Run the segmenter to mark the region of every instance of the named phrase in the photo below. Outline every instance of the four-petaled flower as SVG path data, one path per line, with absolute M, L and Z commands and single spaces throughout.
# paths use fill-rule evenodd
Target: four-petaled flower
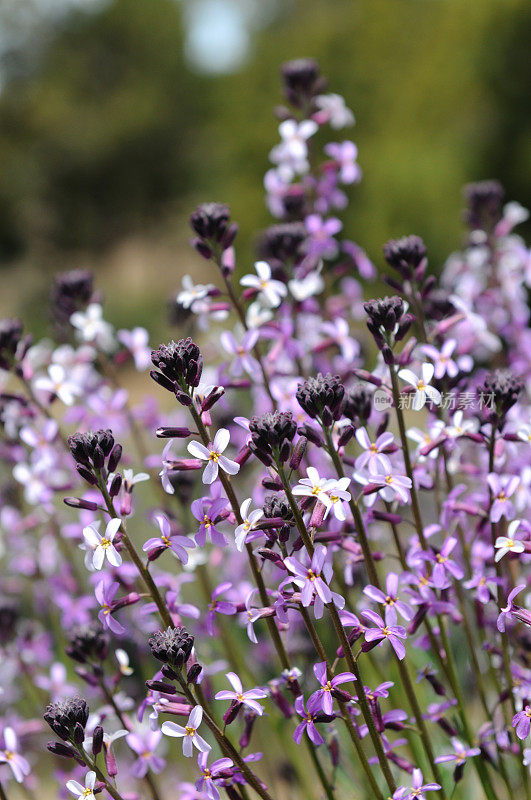
M 267 697 L 267 693 L 261 689 L 257 688 L 249 690 L 244 692 L 240 678 L 233 672 L 228 672 L 226 676 L 234 691 L 226 690 L 222 690 L 216 693 L 215 699 L 231 700 L 231 701 L 245 705 L 251 709 L 256 714 L 261 716 L 264 710 L 262 706 L 256 701 Z
M 320 685 L 320 689 L 313 693 L 310 698 L 319 698 L 322 711 L 330 716 L 333 712 L 333 697 L 336 696 L 343 700 L 347 700 L 348 694 L 336 687 L 346 683 L 355 681 L 355 676 L 349 672 L 340 673 L 330 678 L 328 676 L 326 662 L 320 662 L 313 667 L 314 674 Z
M 401 369 L 398 374 L 400 378 L 415 388 L 412 404 L 413 410 L 419 410 L 423 408 L 428 398 L 436 405 L 441 404 L 441 393 L 429 384 L 432 379 L 434 374 L 434 368 L 433 364 L 423 363 L 421 367 L 421 377 L 419 377 L 410 369 Z
M 227 429 L 222 428 L 217 431 L 213 442 L 208 444 L 208 447 L 197 441 L 193 441 L 188 444 L 188 450 L 194 457 L 207 462 L 202 478 L 204 484 L 212 484 L 218 477 L 219 468 L 230 475 L 234 475 L 239 472 L 240 466 L 237 462 L 233 461 L 222 455 L 229 443 L 230 439 L 230 434 Z
M 332 565 L 326 561 L 327 551 L 323 545 L 318 545 L 315 549 L 310 566 L 306 567 L 294 557 L 284 558 L 284 564 L 295 577 L 291 581 L 301 588 L 301 602 L 304 607 L 309 607 L 314 599 L 314 613 L 317 620 L 323 616 L 324 605 L 332 602 L 340 609 L 344 608 L 345 602 L 341 596 L 331 591 L 327 584 L 332 576 Z
M 249 274 L 244 276 L 239 280 L 242 286 L 254 289 L 260 294 L 267 307 L 274 308 L 278 307 L 287 293 L 287 288 L 285 284 L 278 280 L 273 279 L 270 265 L 264 261 L 259 261 L 255 263 L 256 275 Z
M 306 469 L 308 477 L 300 479 L 299 483 L 292 490 L 293 494 L 297 496 L 303 496 L 314 497 L 328 508 L 331 504 L 331 500 L 326 491 L 327 479 L 321 478 L 316 468 L 311 466 Z
M 220 792 L 214 782 L 218 778 L 222 778 L 224 774 L 233 767 L 233 762 L 228 758 L 221 758 L 216 760 L 209 765 L 208 762 L 208 753 L 200 752 L 197 760 L 201 773 L 201 777 L 196 781 L 195 788 L 200 792 L 204 792 L 210 800 L 219 800 L 220 796 Z
M 94 793 L 94 789 L 96 781 L 96 773 L 93 771 L 89 771 L 85 777 L 85 786 L 81 785 L 78 781 L 70 780 L 67 782 L 66 787 L 71 793 L 82 800 L 96 800 Z
M 59 364 L 51 364 L 48 368 L 48 377 L 43 376 L 36 379 L 34 383 L 34 388 L 39 391 L 47 392 L 51 395 L 57 396 L 65 405 L 69 406 L 73 404 L 76 397 L 82 393 L 81 387 L 73 381 L 68 379 L 67 373 L 64 367 Z
M 312 742 L 317 746 L 325 741 L 315 726 L 316 717 L 320 716 L 321 710 L 321 698 L 315 694 L 308 699 L 305 707 L 303 695 L 299 695 L 296 699 L 294 705 L 297 712 L 302 719 L 295 729 L 293 736 L 294 740 L 299 746 L 302 740 L 302 737 L 305 731 Z
M 509 499 L 514 493 L 519 486 L 520 480 L 518 476 L 509 476 L 501 477 L 495 473 L 488 473 L 487 480 L 492 496 L 492 503 L 490 511 L 490 522 L 498 522 L 503 515 L 507 519 L 512 519 L 515 514 L 515 509 L 513 504 Z
M 240 505 L 240 514 L 243 522 L 235 528 L 235 540 L 236 546 L 239 551 L 242 551 L 250 533 L 254 530 L 254 527 L 263 516 L 263 509 L 255 509 L 249 512 L 250 507 L 252 502 L 252 498 L 248 498 Z
M 143 551 L 153 554 L 158 550 L 170 549 L 183 564 L 187 564 L 188 560 L 188 555 L 185 548 L 194 548 L 195 544 L 188 537 L 174 534 L 172 531 L 171 524 L 167 517 L 159 513 L 153 516 L 161 532 L 161 536 L 149 538 L 142 547 Z
M 509 525 L 507 531 L 507 536 L 500 536 L 496 538 L 495 547 L 497 551 L 495 557 L 496 562 L 500 561 L 507 553 L 514 553 L 518 554 L 524 552 L 525 548 L 524 542 L 517 538 L 516 536 L 517 531 L 521 524 L 521 520 L 513 520 Z
M 121 520 L 118 518 L 111 518 L 107 524 L 105 534 L 102 536 L 93 523 L 83 529 L 83 535 L 88 552 L 92 551 L 91 556 L 91 562 L 93 567 L 98 570 L 102 568 L 105 558 L 113 567 L 119 567 L 122 563 L 122 558 L 116 549 L 113 543 L 116 536 L 121 526 Z
M 203 710 L 200 705 L 196 705 L 190 713 L 186 726 L 182 726 L 171 721 L 167 721 L 162 724 L 161 729 L 162 733 L 172 737 L 183 738 L 183 754 L 187 757 L 192 757 L 194 746 L 201 752 L 209 752 L 211 747 L 197 732 L 202 720 L 203 714 Z
M 420 769 L 413 769 L 413 783 L 412 787 L 399 787 L 393 795 L 393 800 L 425 800 L 425 792 L 430 791 L 437 791 L 442 787 L 437 783 L 432 782 L 423 784 L 423 775 Z
M 397 612 L 407 621 L 411 620 L 413 616 L 413 612 L 410 606 L 402 601 L 398 599 L 399 580 L 399 576 L 395 573 L 390 572 L 387 576 L 386 581 L 386 591 L 384 592 L 380 589 L 371 585 L 366 586 L 363 590 L 364 594 L 376 602 L 385 606 L 385 620 L 387 625 L 396 625 L 397 621 Z
M 373 475 L 391 472 L 391 461 L 385 453 L 392 452 L 392 448 L 394 441 L 394 437 L 392 433 L 388 432 L 384 432 L 377 438 L 375 442 L 371 441 L 365 428 L 361 427 L 356 430 L 355 436 L 359 444 L 365 451 L 356 458 L 355 465 L 356 469 L 363 469 L 368 468 L 369 473 Z
M 240 344 L 230 331 L 223 331 L 220 338 L 221 344 L 227 352 L 235 357 L 231 364 L 231 374 L 236 377 L 240 377 L 245 370 L 251 377 L 256 379 L 260 374 L 260 366 L 256 358 L 251 355 L 251 353 L 256 344 L 259 334 L 258 330 L 249 330 L 244 333 Z
M 382 646 L 386 638 L 393 648 L 398 658 L 401 660 L 405 657 L 406 651 L 402 640 L 407 638 L 407 634 L 404 626 L 391 626 L 386 624 L 379 614 L 371 610 L 365 610 L 361 612 L 364 617 L 375 624 L 376 628 L 366 628 L 364 632 L 366 643 L 381 642 L 378 646 Z

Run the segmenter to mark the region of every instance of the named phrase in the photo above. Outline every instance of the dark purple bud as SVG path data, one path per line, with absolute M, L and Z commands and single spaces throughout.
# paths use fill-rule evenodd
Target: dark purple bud
M 300 437 L 295 446 L 289 462 L 290 469 L 294 470 L 298 470 L 307 449 L 308 441 L 305 437 Z
M 201 256 L 207 260 L 209 260 L 212 258 L 213 252 L 211 248 L 206 242 L 198 238 L 196 238 L 191 241 L 192 245 Z
M 386 344 L 381 347 L 381 351 L 384 362 L 389 366 L 392 366 L 394 363 L 394 358 L 392 350 L 390 346 Z
M 413 635 L 418 629 L 424 620 L 426 616 L 428 609 L 428 605 L 423 603 L 418 609 L 415 615 L 409 625 L 407 629 L 408 635 Z
M 91 485 L 97 485 L 97 480 L 94 474 L 86 467 L 81 464 L 77 463 L 76 465 L 76 469 L 81 477 L 88 483 Z
M 164 388 L 173 393 L 175 390 L 175 384 L 162 374 L 151 369 L 150 373 L 150 377 L 156 382 Z
M 161 427 L 156 430 L 156 434 L 157 438 L 187 438 L 191 433 L 190 429 L 183 427 L 179 428 L 173 427 Z
M 172 685 L 159 680 L 147 680 L 146 685 L 149 689 L 167 694 L 173 695 L 177 693 L 176 687 Z
M 67 497 L 62 499 L 66 505 L 74 508 L 83 509 L 91 511 L 95 511 L 99 508 L 98 504 L 92 501 L 85 500 L 81 498 L 71 497 Z
M 109 472 L 115 472 L 118 465 L 121 459 L 122 453 L 122 447 L 120 444 L 116 444 L 113 448 L 109 456 L 108 463 L 108 468 L 107 466 Z
M 117 496 L 121 488 L 122 482 L 122 477 L 119 473 L 113 476 L 109 490 L 109 495 L 113 498 Z
M 349 425 L 345 428 L 344 428 L 338 440 L 338 447 L 344 447 L 351 440 L 355 432 L 353 425 Z
M 198 663 L 194 663 L 189 667 L 187 674 L 187 684 L 196 684 L 203 670 L 202 665 Z
M 94 756 L 97 756 L 101 752 L 103 745 L 104 735 L 104 731 L 102 725 L 97 725 L 94 730 L 93 733 L 92 751 Z
M 225 393 L 225 389 L 221 386 L 216 386 L 212 390 L 203 401 L 201 404 L 201 411 L 202 413 L 211 409 Z
M 226 725 L 230 725 L 236 718 L 243 703 L 237 701 L 233 701 L 223 716 L 223 721 Z

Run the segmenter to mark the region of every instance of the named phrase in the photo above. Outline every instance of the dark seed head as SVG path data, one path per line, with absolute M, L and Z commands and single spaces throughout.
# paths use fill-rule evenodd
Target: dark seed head
M 499 182 L 494 180 L 486 180 L 479 182 L 467 184 L 463 191 L 467 205 L 464 214 L 466 224 L 473 230 L 482 230 L 490 234 L 502 215 L 502 206 L 504 194 L 503 188 Z
M 403 278 L 408 279 L 412 277 L 416 269 L 426 257 L 426 248 L 422 239 L 415 235 L 411 235 L 395 240 L 390 240 L 385 244 L 383 249 L 385 258 L 388 264 L 399 272 Z
M 203 365 L 203 359 L 198 346 L 190 338 L 178 340 L 178 342 L 172 341 L 168 345 L 163 344 L 156 350 L 152 351 L 151 355 L 152 363 L 160 372 L 152 371 L 151 377 L 164 387 L 173 392 L 178 396 L 183 390 L 199 386 Z
M 77 662 L 82 663 L 104 660 L 107 654 L 108 646 L 108 638 L 104 631 L 96 624 L 92 623 L 74 628 L 70 635 L 68 644 L 65 649 L 67 655 Z
M 338 375 L 334 376 L 328 374 L 324 376 L 320 373 L 315 377 L 311 377 L 297 387 L 296 398 L 302 409 L 312 418 L 318 418 L 327 426 L 331 425 L 333 421 L 338 419 L 341 415 L 342 401 L 345 393 L 345 389 Z
M 62 701 L 50 704 L 47 708 L 44 714 L 44 718 L 54 732 L 64 741 L 73 740 L 76 732 L 80 727 L 83 731 L 88 721 L 89 712 L 89 708 L 85 700 L 76 696 Z
M 194 637 L 183 627 L 168 627 L 166 630 L 158 631 L 150 638 L 148 643 L 155 658 L 180 670 L 185 665 L 191 654 L 194 643 Z

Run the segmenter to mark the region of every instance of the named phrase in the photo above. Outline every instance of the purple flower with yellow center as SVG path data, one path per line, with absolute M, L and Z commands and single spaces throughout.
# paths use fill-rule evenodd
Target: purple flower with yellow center
M 296 711 L 303 720 L 297 726 L 294 732 L 293 737 L 294 741 L 300 745 L 305 730 L 310 740 L 317 746 L 325 741 L 315 726 L 315 722 L 318 721 L 321 714 L 321 699 L 314 694 L 308 700 L 305 707 L 303 695 L 299 695 L 295 700 L 294 706 Z M 322 721 L 327 721 L 326 715 L 322 715 L 323 717 Z
M 412 787 L 399 787 L 393 795 L 393 800 L 425 800 L 425 793 L 429 791 L 436 791 L 442 788 L 438 783 L 423 783 L 423 775 L 420 769 L 413 769 L 413 783 Z
M 515 515 L 515 509 L 513 504 L 509 499 L 514 493 L 519 486 L 520 480 L 518 476 L 509 476 L 501 477 L 494 473 L 487 474 L 487 480 L 492 496 L 492 503 L 490 511 L 490 522 L 498 522 L 503 515 L 507 519 L 512 519 Z
M 109 583 L 104 579 L 99 582 L 95 588 L 95 596 L 101 608 L 98 614 L 98 618 L 104 627 L 110 630 L 117 635 L 121 635 L 125 632 L 125 628 L 116 620 L 112 616 L 112 612 L 117 608 L 114 604 L 114 599 L 119 588 L 119 582 Z
M 216 693 L 215 699 L 231 700 L 235 703 L 241 704 L 247 706 L 256 714 L 261 716 L 264 710 L 262 706 L 256 701 L 267 697 L 267 693 L 261 689 L 257 688 L 249 690 L 244 692 L 240 678 L 234 672 L 230 672 L 225 675 L 234 690 L 223 690 Z
M 409 605 L 398 599 L 399 577 L 396 573 L 390 573 L 386 576 L 386 593 L 374 586 L 369 585 L 363 589 L 364 594 L 376 602 L 385 606 L 385 620 L 387 625 L 396 625 L 397 621 L 397 612 L 407 621 L 411 620 L 413 616 L 413 611 Z
M 161 773 L 166 764 L 165 760 L 161 757 L 156 755 L 155 751 L 160 742 L 162 735 L 161 731 L 155 731 L 147 729 L 147 730 L 130 733 L 126 736 L 126 741 L 130 748 L 136 753 L 138 757 L 131 768 L 131 772 L 135 778 L 143 778 L 147 773 L 149 768 L 156 774 Z
M 214 782 L 217 779 L 224 777 L 223 773 L 225 773 L 233 767 L 233 762 L 228 758 L 220 758 L 208 765 L 208 753 L 200 752 L 197 761 L 202 776 L 196 781 L 195 788 L 200 792 L 204 792 L 210 800 L 219 800 L 220 793 Z
M 435 763 L 455 763 L 456 768 L 462 768 L 467 760 L 465 759 L 480 755 L 481 751 L 479 747 L 468 747 L 456 737 L 451 737 L 451 743 L 454 749 L 454 752 L 446 755 L 442 755 L 435 758 Z
M 333 713 L 333 696 L 345 702 L 350 699 L 350 695 L 346 692 L 337 688 L 339 686 L 345 683 L 354 681 L 355 677 L 352 673 L 346 672 L 336 675 L 329 679 L 327 673 L 326 662 L 320 662 L 313 667 L 314 674 L 320 685 L 320 689 L 311 695 L 311 698 L 318 698 L 320 702 L 320 707 L 323 712 L 330 715 Z
M 230 355 L 234 356 L 231 365 L 231 374 L 236 377 L 240 377 L 245 371 L 251 378 L 257 378 L 260 374 L 260 366 L 257 360 L 251 354 L 253 349 L 258 341 L 259 333 L 257 329 L 252 329 L 245 332 L 240 344 L 229 330 L 221 333 L 220 340 L 223 347 Z
M 224 513 L 226 509 L 227 503 L 226 499 L 220 498 L 213 500 L 207 496 L 194 501 L 191 505 L 191 510 L 195 519 L 199 521 L 200 525 L 195 537 L 196 544 L 200 547 L 204 547 L 208 537 L 213 544 L 221 547 L 228 545 L 228 540 L 216 527 L 225 517 Z
M 188 537 L 174 534 L 171 524 L 167 517 L 160 513 L 153 516 L 162 534 L 158 537 L 151 537 L 143 546 L 143 551 L 148 552 L 150 560 L 153 560 L 165 550 L 170 549 L 183 564 L 187 564 L 188 560 L 188 555 L 185 548 L 192 549 L 196 546 Z
M 323 616 L 324 605 L 333 602 L 337 607 L 342 609 L 346 601 L 339 595 L 332 592 L 327 584 L 332 576 L 332 565 L 326 561 L 327 551 L 323 545 L 318 545 L 315 549 L 310 566 L 306 567 L 294 557 L 284 558 L 284 564 L 295 577 L 291 581 L 301 589 L 301 602 L 304 607 L 309 607 L 314 600 L 314 613 L 317 620 Z
M 330 217 L 324 221 L 318 214 L 310 214 L 305 220 L 305 225 L 309 236 L 305 244 L 307 254 L 316 258 L 332 259 L 337 255 L 339 248 L 337 241 L 333 238 L 342 228 L 342 224 L 338 218 Z
M 531 728 L 531 705 L 526 705 L 523 709 L 515 714 L 512 721 L 512 724 L 515 729 L 515 733 L 519 739 L 524 740 L 529 736 Z
M 360 613 L 377 627 L 365 629 L 365 643 L 362 648 L 365 652 L 380 643 L 378 646 L 382 646 L 385 640 L 389 641 L 399 659 L 402 660 L 405 656 L 406 651 L 402 640 L 407 638 L 407 634 L 405 628 L 401 626 L 388 626 L 377 612 L 366 610 Z
M 460 581 L 464 575 L 463 569 L 454 561 L 450 559 L 450 555 L 457 543 L 456 537 L 449 537 L 439 552 L 431 553 L 420 553 L 419 555 L 422 559 L 434 563 L 431 579 L 432 584 L 438 589 L 446 588 L 450 583 L 449 578 L 452 577 Z
M 237 613 L 237 607 L 235 603 L 228 601 L 218 599 L 220 595 L 232 588 L 232 582 L 223 582 L 213 590 L 211 599 L 205 620 L 205 624 L 209 635 L 215 636 L 214 623 L 215 613 L 230 615 Z

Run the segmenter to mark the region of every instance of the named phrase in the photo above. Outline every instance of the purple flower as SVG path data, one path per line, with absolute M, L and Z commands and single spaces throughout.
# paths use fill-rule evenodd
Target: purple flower
M 344 598 L 332 592 L 327 584 L 332 576 L 332 568 L 330 563 L 326 561 L 327 551 L 323 545 L 317 545 L 309 568 L 293 557 L 284 558 L 284 564 L 295 577 L 291 579 L 301 590 L 301 602 L 304 607 L 309 607 L 314 599 L 314 611 L 316 619 L 320 619 L 323 615 L 324 605 L 333 602 L 339 608 L 344 608 Z
M 112 616 L 114 600 L 120 584 L 117 582 L 108 583 L 104 578 L 97 585 L 95 589 L 95 595 L 97 600 L 101 607 L 98 617 L 104 628 L 107 628 L 117 635 L 121 635 L 125 632 L 125 628 L 116 620 Z
M 326 145 L 324 149 L 325 153 L 335 160 L 339 168 L 339 178 L 342 183 L 347 184 L 351 184 L 357 182 L 361 179 L 361 170 L 359 166 L 356 162 L 358 151 L 356 145 L 351 141 L 347 140 L 340 143 L 330 143 Z
M 231 615 L 236 613 L 237 609 L 236 605 L 231 602 L 217 599 L 220 595 L 232 588 L 232 582 L 224 582 L 216 587 L 212 593 L 212 597 L 205 620 L 205 624 L 209 635 L 213 636 L 215 635 L 214 626 L 214 621 L 215 613 L 220 613 L 226 615 Z
M 481 751 L 479 747 L 468 747 L 461 742 L 458 738 L 452 736 L 451 742 L 454 749 L 454 753 L 439 756 L 435 758 L 435 763 L 441 763 L 454 762 L 458 766 L 463 765 L 466 759 L 480 755 Z
M 131 769 L 133 776 L 137 778 L 143 778 L 150 768 L 156 774 L 160 773 L 164 769 L 166 762 L 162 757 L 156 755 L 155 751 L 160 742 L 162 735 L 161 731 L 154 731 L 148 729 L 127 734 L 126 741 L 129 746 L 138 756 Z
M 237 341 L 232 333 L 228 331 L 222 331 L 220 339 L 222 345 L 227 352 L 235 357 L 232 362 L 231 367 L 231 373 L 236 377 L 240 377 L 246 371 L 252 378 L 257 379 L 261 372 L 259 362 L 250 354 L 257 342 L 259 335 L 258 330 L 249 330 L 245 332 L 240 345 Z
M 420 557 L 435 564 L 432 574 L 431 579 L 434 586 L 439 589 L 446 588 L 449 584 L 447 572 L 457 580 L 461 580 L 464 575 L 463 569 L 454 561 L 448 557 L 458 543 L 456 537 L 449 537 L 445 542 L 441 550 L 435 553 L 421 553 Z
M 332 697 L 337 697 L 342 700 L 348 699 L 348 693 L 341 690 L 337 691 L 337 687 L 344 683 L 355 681 L 355 677 L 351 672 L 346 672 L 336 675 L 329 680 L 327 673 L 326 662 L 320 662 L 314 666 L 313 670 L 316 678 L 322 687 L 311 695 L 310 699 L 316 697 L 320 700 L 320 706 L 322 711 L 330 716 L 333 712 L 333 702 Z
M 148 553 L 151 560 L 166 549 L 170 549 L 184 565 L 188 563 L 188 555 L 185 548 L 193 549 L 196 545 L 186 536 L 175 535 L 172 531 L 171 523 L 165 515 L 158 513 L 153 516 L 161 532 L 160 537 L 151 537 L 143 546 L 143 551 Z
M 364 617 L 375 624 L 376 628 L 367 628 L 364 633 L 366 643 L 375 643 L 380 642 L 381 647 L 386 638 L 393 648 L 398 658 L 401 660 L 405 657 L 406 650 L 402 640 L 407 638 L 407 634 L 405 628 L 401 626 L 388 626 L 378 614 L 370 610 L 366 610 L 361 613 Z
M 263 707 L 255 700 L 267 697 L 267 693 L 262 690 L 257 688 L 243 692 L 243 688 L 240 678 L 234 672 L 230 672 L 225 674 L 234 690 L 223 690 L 216 693 L 215 699 L 230 700 L 247 706 L 255 713 L 260 716 L 263 714 Z
M 441 786 L 437 783 L 431 783 L 423 784 L 423 776 L 420 769 L 413 769 L 413 785 L 411 788 L 403 787 L 398 788 L 393 795 L 393 800 L 425 800 L 424 792 L 440 790 Z
M 363 589 L 364 594 L 376 602 L 385 605 L 385 620 L 387 625 L 396 625 L 397 619 L 397 611 L 407 621 L 411 620 L 413 616 L 413 611 L 410 606 L 398 599 L 399 578 L 397 574 L 391 572 L 387 574 L 386 583 L 386 593 L 374 586 L 369 585 Z
M 357 429 L 355 435 L 358 442 L 365 452 L 356 458 L 355 465 L 356 469 L 363 469 L 368 468 L 370 475 L 385 474 L 391 473 L 391 463 L 385 452 L 392 452 L 392 447 L 394 440 L 393 434 L 389 432 L 382 433 L 375 442 L 371 442 L 366 429 L 362 427 Z
M 220 794 L 214 782 L 217 778 L 222 777 L 222 774 L 233 767 L 233 762 L 228 758 L 220 758 L 208 765 L 208 753 L 201 752 L 198 756 L 198 765 L 201 771 L 201 776 L 195 784 L 196 789 L 201 792 L 205 792 L 209 800 L 219 800 Z
M 524 589 L 526 588 L 526 584 L 520 584 L 513 589 L 509 594 L 507 600 L 507 606 L 501 609 L 497 621 L 497 627 L 500 632 L 505 632 L 507 618 L 512 621 L 514 618 L 518 619 L 518 612 L 524 610 L 521 609 L 513 602 L 515 597 Z
M 224 535 L 217 529 L 216 525 L 226 517 L 223 514 L 227 506 L 227 502 L 225 498 L 220 498 L 213 500 L 207 496 L 194 501 L 191 505 L 191 510 L 193 515 L 200 523 L 199 529 L 195 535 L 195 541 L 198 547 L 204 547 L 208 537 L 212 543 L 220 547 L 226 546 L 229 542 Z
M 526 705 L 522 710 L 514 715 L 512 722 L 513 727 L 515 728 L 515 732 L 518 738 L 522 740 L 528 737 L 531 729 L 531 705 Z
M 514 493 L 519 486 L 520 480 L 517 476 L 506 476 L 503 478 L 494 473 L 489 473 L 487 477 L 487 481 L 492 494 L 492 503 L 490 511 L 490 518 L 491 522 L 498 522 L 503 515 L 507 519 L 512 519 L 515 515 L 515 509 L 513 504 L 509 499 Z
M 339 249 L 337 241 L 333 238 L 342 228 L 342 224 L 338 218 L 331 217 L 324 221 L 318 214 L 312 214 L 305 218 L 305 225 L 309 235 L 305 245 L 307 254 L 317 259 L 319 258 L 332 259 L 336 257 Z
M 293 735 L 294 741 L 300 745 L 303 735 L 305 731 L 312 742 L 318 746 L 324 742 L 323 738 L 315 727 L 315 722 L 321 711 L 321 699 L 315 694 L 308 699 L 305 710 L 303 695 L 299 695 L 294 702 L 295 709 L 303 721 L 297 725 Z

